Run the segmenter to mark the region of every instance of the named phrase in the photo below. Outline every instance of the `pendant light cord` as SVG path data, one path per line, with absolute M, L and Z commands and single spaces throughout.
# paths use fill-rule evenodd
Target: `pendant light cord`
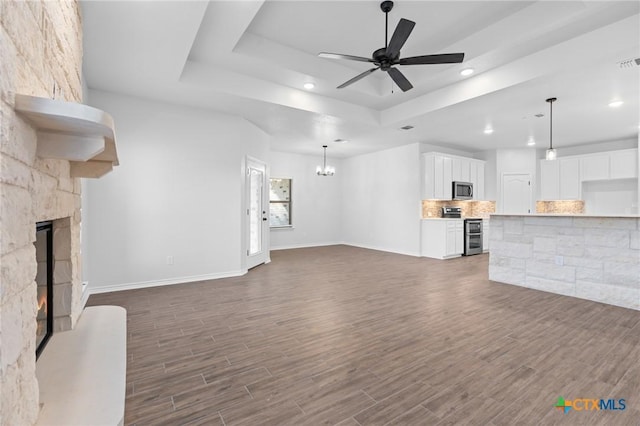
M 550 149 L 553 149 L 552 144 L 552 136 L 553 110 L 552 106 L 553 104 L 553 100 L 551 100 L 550 103 Z

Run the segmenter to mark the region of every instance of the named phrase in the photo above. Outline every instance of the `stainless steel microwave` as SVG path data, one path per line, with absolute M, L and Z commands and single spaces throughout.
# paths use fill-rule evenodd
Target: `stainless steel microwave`
M 452 181 L 452 199 L 457 200 L 469 200 L 473 199 L 473 183 L 468 182 Z

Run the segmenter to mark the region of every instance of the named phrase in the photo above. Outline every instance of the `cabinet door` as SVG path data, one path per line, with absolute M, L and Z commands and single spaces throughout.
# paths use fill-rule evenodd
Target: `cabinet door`
M 610 179 L 638 178 L 638 153 L 637 149 L 628 149 L 630 150 L 612 151 L 610 154 Z
M 484 200 L 485 197 L 484 192 L 484 173 L 485 165 L 483 161 L 473 161 L 473 159 L 470 163 L 470 181 L 474 186 L 474 191 L 473 198 L 476 200 Z
M 458 158 L 452 158 L 452 181 L 461 181 L 461 160 Z
M 575 200 L 580 199 L 580 189 L 581 185 L 580 180 L 580 164 L 578 158 L 558 159 L 559 165 L 560 199 L 567 200 Z
M 455 231 L 456 229 L 455 241 L 456 245 L 455 246 L 455 254 L 462 254 L 464 250 L 464 224 L 462 220 L 456 222 Z
M 540 160 L 540 200 L 560 200 L 560 184 L 559 165 L 559 161 L 555 160 Z
M 423 195 L 423 199 L 435 199 L 435 156 L 428 154 L 423 155 L 424 164 Z
M 607 153 L 598 154 L 580 157 L 580 175 L 582 181 L 602 180 L 609 179 L 609 154 Z
M 444 159 L 442 156 L 436 155 L 434 159 L 434 199 L 440 199 L 444 198 L 444 180 L 443 182 L 444 174 L 444 169 L 443 171 L 444 163 Z
M 443 157 L 443 199 L 450 200 L 452 199 L 452 157 Z
M 471 161 L 467 159 L 462 158 L 461 160 L 460 158 L 460 180 L 466 182 L 470 182 L 470 167 Z
M 456 221 L 446 221 L 446 256 L 454 255 L 457 253 L 456 230 Z

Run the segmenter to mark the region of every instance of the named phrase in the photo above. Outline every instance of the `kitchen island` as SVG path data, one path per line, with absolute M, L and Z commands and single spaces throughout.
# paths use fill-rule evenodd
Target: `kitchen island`
M 489 280 L 496 281 L 601 302 L 633 309 L 640 310 L 640 215 L 602 216 L 545 214 L 524 215 L 491 214 Z

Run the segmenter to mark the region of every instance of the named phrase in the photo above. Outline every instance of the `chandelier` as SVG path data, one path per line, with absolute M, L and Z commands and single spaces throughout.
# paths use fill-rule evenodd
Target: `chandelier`
M 333 176 L 335 173 L 335 168 L 331 166 L 328 166 L 326 162 L 326 153 L 327 145 L 323 145 L 324 153 L 323 160 L 323 164 L 322 166 L 318 165 L 316 169 L 316 172 L 318 176 Z

